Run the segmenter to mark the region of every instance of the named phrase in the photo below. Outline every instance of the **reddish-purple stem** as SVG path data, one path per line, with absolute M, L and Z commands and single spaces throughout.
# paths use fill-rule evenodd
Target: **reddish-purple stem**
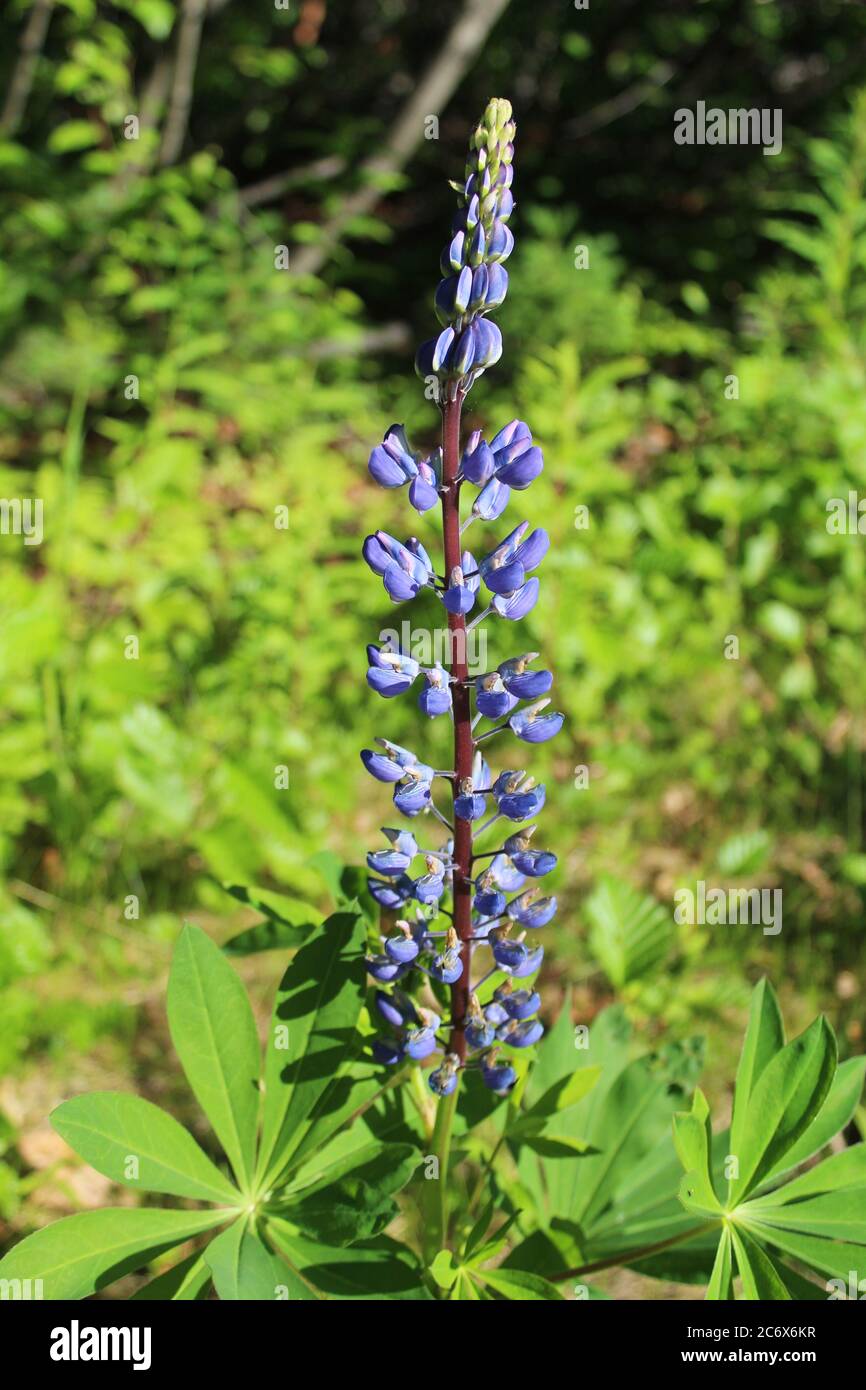
M 464 1028 L 470 992 L 471 895 L 472 832 L 470 822 L 455 815 L 454 820 L 453 925 L 463 945 L 461 949 L 462 972 L 459 980 L 451 986 L 451 1006 L 452 1026 L 449 1049 L 464 1062 L 466 1050 Z M 451 673 L 457 683 L 452 686 L 454 729 L 454 766 L 453 799 L 458 797 L 461 779 L 471 777 L 474 751 L 468 669 L 466 622 L 463 614 L 449 614 Z M 460 512 L 459 501 L 460 483 L 456 481 L 460 462 L 460 425 L 463 396 L 458 393 L 455 399 L 446 401 L 443 408 L 443 444 L 442 495 L 445 579 L 449 582 L 452 569 L 461 564 Z

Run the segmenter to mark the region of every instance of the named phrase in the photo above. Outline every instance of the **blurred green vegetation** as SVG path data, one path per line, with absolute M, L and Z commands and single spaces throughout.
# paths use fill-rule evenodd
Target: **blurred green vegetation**
M 0 144 L 5 209 L 0 230 L 0 496 L 44 499 L 44 543 L 0 535 L 0 1077 L 37 1058 L 67 1076 L 90 1051 L 113 1069 L 130 1057 L 159 1086 L 158 976 L 185 916 L 224 936 L 250 919 L 219 885 L 250 882 L 322 898 L 311 855 L 325 847 L 357 863 L 391 806 L 362 772 L 357 750 L 376 733 L 413 746 L 444 747 L 444 730 L 423 727 L 414 701 L 382 703 L 364 684 L 364 644 L 410 615 L 388 604 L 359 559 L 360 538 L 374 526 L 436 542 L 436 518 L 410 519 L 404 500 L 370 485 L 365 457 L 393 418 L 421 445 L 434 442 L 438 417 L 411 374 L 412 341 L 431 330 L 430 299 L 467 125 L 493 89 L 513 95 L 519 121 L 517 244 L 504 312 L 505 360 L 473 389 L 466 426 L 495 429 L 518 414 L 546 450 L 544 478 L 519 501 L 552 535 L 540 601 L 519 641 L 549 658 L 568 729 L 532 759 L 549 784 L 544 840 L 561 856 L 555 884 L 563 902 L 546 978 L 553 1005 L 567 976 L 585 1017 L 616 989 L 651 1033 L 708 1022 L 728 1071 L 751 978 L 764 969 L 805 1016 L 826 1007 L 849 1051 L 862 1047 L 863 750 L 866 739 L 866 575 L 862 537 L 828 533 L 826 503 L 866 487 L 866 99 L 853 90 L 866 24 L 855 6 L 820 4 L 820 42 L 796 4 L 620 5 L 562 18 L 562 4 L 510 5 L 443 114 L 440 140 L 424 142 L 367 216 L 350 223 L 316 276 L 276 269 L 275 248 L 315 241 L 461 5 L 351 3 L 351 24 L 321 0 L 272 11 L 210 4 L 179 155 L 160 162 L 171 58 L 184 17 L 169 0 L 51 4 L 26 103 Z M 784 104 L 786 146 L 776 161 L 754 149 L 678 150 L 671 139 L 673 109 L 703 96 L 723 105 Z M 673 892 L 695 881 L 783 887 L 784 929 L 670 927 Z M 634 979 L 610 938 L 653 904 L 666 908 L 659 947 Z M 19 3 L 0 20 L 6 81 L 20 77 L 19 39 L 35 7 Z M 287 193 L 252 208 L 237 189 L 288 170 L 298 174 Z M 341 157 L 347 172 L 326 184 L 304 161 Z M 133 142 L 122 129 L 149 98 L 155 114 Z M 490 630 L 493 661 L 514 653 L 514 633 Z M 648 79 L 620 115 L 604 105 Z M 371 61 L 349 67 L 360 42 Z

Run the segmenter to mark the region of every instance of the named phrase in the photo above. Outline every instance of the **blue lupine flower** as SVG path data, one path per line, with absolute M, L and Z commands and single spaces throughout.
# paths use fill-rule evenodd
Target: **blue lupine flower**
M 426 858 L 427 873 L 414 883 L 415 896 L 420 903 L 430 903 L 437 902 L 444 892 L 445 886 L 445 865 L 443 861 L 429 854 Z
M 464 568 L 455 566 L 451 572 L 448 587 L 442 595 L 442 601 L 448 611 L 457 614 L 467 614 L 474 606 L 476 589 L 464 577 Z
M 382 444 L 373 449 L 370 455 L 368 466 L 373 479 L 382 486 L 388 488 L 400 487 L 413 479 L 418 471 L 416 457 L 412 452 L 402 425 L 392 425 L 386 433 Z
M 496 520 L 506 508 L 510 499 L 510 489 L 496 477 L 492 477 L 484 486 L 472 504 L 472 517 L 488 521 Z
M 521 619 L 529 613 L 537 601 L 539 593 L 539 580 L 535 577 L 531 577 L 524 585 L 509 596 L 495 595 L 492 601 L 492 607 L 500 616 L 511 621 L 516 621 Z
M 546 897 L 536 900 L 536 889 L 531 889 L 509 902 L 507 909 L 508 916 L 522 926 L 528 928 L 539 928 L 545 926 L 555 915 L 557 908 L 557 899 L 553 897 Z
M 518 702 L 518 698 L 508 692 L 499 672 L 497 671 L 477 678 L 475 687 L 476 691 L 476 706 L 479 712 L 491 719 L 497 719 L 510 712 Z
M 521 1021 L 511 1020 L 497 1031 L 497 1039 L 512 1047 L 521 1048 L 530 1046 L 541 1039 L 544 1033 L 544 1026 L 538 1018 L 528 1018 Z
M 507 690 L 519 699 L 534 699 L 547 693 L 552 685 L 552 672 L 545 670 L 532 671 L 527 669 L 529 663 L 537 658 L 538 654 L 533 652 L 501 663 L 497 669 Z
M 531 838 L 537 827 L 533 824 L 511 836 L 505 841 L 504 849 L 514 866 L 524 875 L 535 878 L 544 876 L 555 868 L 557 861 L 557 856 L 550 852 L 531 849 Z
M 452 709 L 452 697 L 450 685 L 450 677 L 440 664 L 425 672 L 425 685 L 419 696 L 419 706 L 424 714 L 432 718 L 448 712 Z
M 497 886 L 506 892 L 517 892 L 525 885 L 525 876 L 517 867 L 507 853 L 500 852 L 491 860 L 490 871 L 493 879 Z
M 376 1039 L 371 1047 L 374 1060 L 385 1065 L 395 1065 L 403 1060 L 404 1054 L 402 1045 L 392 1040 L 386 1039 Z
M 520 1021 L 531 1017 L 537 1013 L 541 1002 L 539 994 L 535 991 L 524 989 L 514 991 L 508 981 L 505 986 L 501 986 L 496 992 L 496 997 L 500 1000 L 508 1018 Z
M 542 809 L 545 801 L 545 786 L 535 786 L 533 778 L 528 778 L 524 772 L 502 772 L 497 779 L 492 788 L 500 814 L 516 822 L 530 819 Z
M 482 818 L 486 813 L 487 806 L 486 795 L 474 790 L 474 779 L 470 777 L 461 779 L 458 792 L 453 804 L 455 816 L 461 819 L 472 821 Z
M 418 662 L 403 653 L 380 649 L 370 644 L 367 649 L 369 665 L 367 673 L 368 684 L 379 693 L 386 697 L 392 697 L 403 693 L 410 688 L 421 669 Z
M 367 886 L 371 895 L 380 906 L 387 910 L 393 910 L 413 898 L 414 887 L 410 878 L 406 875 L 402 875 L 397 880 L 391 881 L 376 879 L 367 879 Z
M 470 998 L 467 1020 L 464 1030 L 467 1044 L 472 1050 L 477 1050 L 491 1046 L 495 1039 L 495 1024 L 487 1018 L 481 1008 L 477 995 L 473 993 Z
M 486 1056 L 481 1069 L 482 1079 L 487 1087 L 500 1095 L 506 1095 L 513 1087 L 518 1077 L 515 1068 L 507 1063 L 500 1063 L 495 1060 L 496 1054 L 494 1050 Z
M 450 985 L 456 982 L 462 974 L 461 945 L 455 929 L 450 928 L 447 934 L 445 950 L 436 956 L 430 968 L 430 974 L 442 983 Z
M 464 449 L 461 460 L 461 471 L 467 480 L 479 486 L 483 486 L 493 475 L 495 471 L 495 461 L 493 453 L 490 447 L 483 439 L 480 431 L 475 431 L 471 436 Z
M 541 712 L 550 704 L 550 700 L 545 698 L 526 708 L 512 714 L 508 722 L 510 727 L 517 737 L 526 742 L 537 743 L 547 741 L 558 733 L 564 721 L 564 715 L 554 712 L 545 715 Z
M 406 966 L 410 964 L 417 958 L 420 948 L 419 944 L 412 934 L 409 924 L 404 921 L 399 921 L 395 924 L 397 929 L 394 934 L 385 940 L 384 947 L 386 955 L 397 964 Z
M 460 1059 L 457 1054 L 449 1053 L 445 1057 L 439 1067 L 430 1073 L 428 1083 L 432 1091 L 439 1097 L 444 1097 L 453 1092 L 457 1084 L 460 1065 Z
M 397 962 L 386 955 L 379 955 L 366 958 L 366 966 L 368 971 L 374 979 L 382 983 L 391 983 L 403 977 L 407 972 L 408 966 Z
M 483 917 L 498 917 L 505 909 L 507 901 L 504 893 L 496 888 L 493 875 L 489 868 L 476 879 L 476 890 L 473 900 L 473 909 Z
M 393 877 L 400 877 L 409 866 L 418 852 L 417 842 L 410 832 L 383 826 L 383 834 L 391 841 L 392 849 L 368 852 L 367 865 L 374 872 Z

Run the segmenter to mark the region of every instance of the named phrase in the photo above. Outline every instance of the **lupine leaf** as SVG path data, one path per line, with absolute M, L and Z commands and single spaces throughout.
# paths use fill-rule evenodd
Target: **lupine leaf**
M 511 1267 L 500 1267 L 495 1270 L 475 1270 L 475 1277 L 482 1280 L 498 1292 L 515 1301 L 564 1301 L 564 1297 L 556 1286 L 540 1275 Z
M 295 949 L 310 937 L 323 920 L 323 914 L 315 907 L 301 899 L 267 890 L 237 885 L 225 884 L 226 891 L 238 900 L 252 907 L 263 915 L 265 920 L 241 932 L 224 944 L 223 949 L 229 955 L 242 955 L 274 949 Z
M 221 952 L 201 929 L 186 926 L 178 940 L 169 977 L 167 1000 L 168 1021 L 174 1045 L 189 1083 L 230 1160 L 238 1182 L 247 1190 L 254 1168 L 259 1099 L 260 1050 L 252 1011 L 243 985 Z
M 142 1190 L 195 1198 L 224 1205 L 238 1203 L 239 1194 L 205 1154 L 193 1138 L 174 1118 L 151 1103 L 134 1095 L 115 1092 L 93 1092 L 64 1102 L 52 1113 L 51 1122 L 58 1134 L 96 1170 L 116 1182 Z M 138 1177 L 126 1177 L 130 1157 L 138 1160 Z
M 733 1298 L 732 1275 L 732 1245 L 730 1231 L 727 1224 L 722 1230 L 712 1271 L 705 1295 L 706 1301 L 727 1301 Z
M 731 1128 L 731 1152 L 739 1155 L 745 1127 L 749 1098 L 759 1078 L 769 1062 L 785 1046 L 784 1026 L 776 995 L 768 981 L 762 978 L 752 993 L 749 1019 L 737 1070 Z
M 341 1248 L 330 1247 L 302 1237 L 286 1223 L 275 1217 L 268 1217 L 268 1236 L 299 1275 L 329 1299 L 376 1300 L 428 1300 L 432 1297 L 425 1285 L 421 1268 L 413 1252 L 384 1234 L 372 1240 Z
M 460 1267 L 455 1264 L 452 1252 L 446 1249 L 441 1249 L 435 1256 L 430 1265 L 430 1273 L 439 1287 L 447 1290 L 451 1288 L 459 1277 Z
M 783 1186 L 766 1195 L 754 1199 L 748 1204 L 750 1210 L 758 1207 L 762 1209 L 799 1200 L 804 1197 L 866 1185 L 866 1144 L 859 1143 L 834 1154 Z
M 771 1259 L 756 1242 L 735 1226 L 731 1226 L 731 1236 L 744 1295 L 747 1300 L 790 1301 L 790 1294 Z
M 273 1301 L 286 1296 L 291 1300 L 314 1301 L 318 1295 L 282 1260 L 273 1254 L 257 1235 L 250 1230 L 245 1216 L 210 1243 L 204 1256 L 212 1275 L 217 1294 L 222 1301 Z
M 866 1182 L 790 1203 L 773 1205 L 759 1202 L 749 1203 L 747 1207 L 750 1220 L 758 1219 L 765 1225 L 866 1244 Z
M 691 1113 L 676 1113 L 673 1118 L 673 1131 L 675 1148 L 686 1173 L 680 1187 L 680 1197 L 689 1210 L 699 1213 L 713 1214 L 721 1210 L 713 1185 L 710 1164 L 712 1140 L 708 1103 L 699 1088 L 695 1090 Z
M 601 1074 L 601 1068 L 597 1066 L 587 1066 L 562 1077 L 556 1082 L 536 1101 L 527 1109 L 522 1112 L 515 1123 L 509 1127 L 509 1137 L 524 1129 L 531 1129 L 535 1121 L 545 1120 L 574 1106 L 595 1086 Z
M 0 1261 L 0 1279 L 43 1280 L 42 1296 L 48 1300 L 75 1300 L 84 1298 L 107 1286 L 128 1272 L 145 1266 L 156 1256 L 193 1236 L 223 1223 L 226 1215 L 218 1211 L 180 1211 L 151 1208 L 108 1208 L 75 1214 L 37 1231 L 20 1242 Z
M 365 973 L 362 952 L 366 937 L 366 922 L 356 908 L 336 913 L 325 921 L 319 934 L 300 949 L 288 967 L 278 988 L 266 1047 L 264 1108 L 258 1174 L 267 1186 L 277 1178 L 303 1137 L 302 1129 L 356 1043 L 356 1024 L 364 997 Z
M 153 1279 L 131 1296 L 131 1301 L 196 1301 L 203 1297 L 211 1280 L 211 1272 L 205 1261 L 202 1253 L 196 1252 Z
M 583 1157 L 587 1157 L 600 1153 L 599 1149 L 585 1141 L 566 1137 L 530 1133 L 519 1135 L 520 1143 L 528 1146 L 533 1152 L 547 1159 L 567 1158 L 572 1160 Z
M 826 1098 L 836 1067 L 836 1049 L 835 1038 L 825 1019 L 821 1016 L 801 1035 L 786 1046 L 767 1063 L 750 1094 L 739 1150 L 739 1175 L 731 1184 L 729 1202 L 740 1202 L 790 1149 L 812 1121 Z
M 809 1267 L 838 1278 L 847 1279 L 849 1271 L 861 1269 L 864 1259 L 864 1246 L 788 1230 L 770 1225 L 749 1214 L 751 1204 L 747 1204 L 738 1217 L 740 1224 L 747 1224 L 752 1233 L 763 1241 L 796 1258 Z
M 314 1185 L 280 1210 L 283 1216 L 316 1239 L 329 1244 L 342 1245 L 378 1235 L 393 1217 L 396 1209 L 391 1197 L 410 1180 L 420 1158 L 419 1150 L 407 1145 L 384 1145 L 372 1159 L 351 1169 L 336 1183 Z
M 817 1115 L 799 1139 L 767 1174 L 761 1185 L 771 1182 L 810 1158 L 834 1138 L 853 1118 L 862 1093 L 866 1063 L 866 1056 L 848 1059 L 839 1065 L 827 1096 Z

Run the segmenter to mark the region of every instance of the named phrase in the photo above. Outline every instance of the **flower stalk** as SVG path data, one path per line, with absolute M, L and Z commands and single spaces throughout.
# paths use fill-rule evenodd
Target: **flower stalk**
M 524 421 L 511 420 L 487 442 L 479 430 L 462 439 L 461 414 L 468 391 L 502 353 L 502 335 L 489 316 L 506 297 L 508 277 L 503 265 L 515 243 L 509 227 L 515 128 L 509 102 L 493 99 L 473 135 L 451 236 L 441 258 L 442 277 L 433 302 L 443 330 L 418 350 L 416 368 L 441 408 L 441 445 L 426 459 L 412 450 L 402 425 L 392 425 L 370 456 L 369 472 L 383 488 L 407 488 L 409 503 L 421 517 L 441 503 L 443 562 L 435 568 L 423 542 L 415 535 L 402 542 L 380 529 L 365 539 L 363 556 L 393 602 L 406 604 L 422 591 L 432 591 L 445 610 L 449 641 L 448 665 L 425 665 L 411 652 L 368 646 L 367 683 L 386 700 L 405 693 L 420 679 L 419 708 L 428 719 L 449 718 L 453 725 L 453 766 L 441 770 L 384 737 L 360 754 L 370 775 L 392 787 L 396 811 L 448 840 L 431 847 L 424 832 L 383 826 L 388 846 L 368 853 L 369 890 L 393 928 L 382 932 L 381 952 L 368 958 L 368 970 L 379 985 L 374 1006 L 391 1034 L 376 1041 L 372 1055 L 387 1066 L 441 1056 L 427 1078 L 433 1094 L 449 1100 L 442 1119 L 445 1162 L 452 1110 L 461 1073 L 474 1069 L 487 1087 L 504 1096 L 514 1087 L 518 1070 L 498 1049 L 528 1049 L 543 1036 L 538 992 L 520 984 L 539 970 L 545 949 L 530 944 L 532 932 L 552 920 L 557 899 L 539 896 L 533 884 L 556 866 L 556 856 L 532 846 L 533 819 L 545 804 L 545 791 L 525 770 L 506 768 L 495 777 L 483 754 L 493 736 L 510 733 L 522 744 L 541 743 L 559 732 L 563 716 L 547 709 L 552 673 L 532 667 L 536 652 L 508 658 L 491 671 L 470 674 L 467 633 L 483 620 L 516 624 L 532 610 L 540 594 L 536 572 L 550 544 L 546 532 L 523 521 L 479 559 L 462 546 L 470 520 L 474 534 L 499 518 L 513 495 L 529 487 L 543 469 L 543 456 Z M 505 821 L 517 828 L 494 849 L 480 842 Z M 461 525 L 461 494 L 468 485 L 478 489 L 467 518 Z M 434 798 L 444 780 L 450 793 L 450 822 Z M 476 956 L 490 952 L 476 971 Z

